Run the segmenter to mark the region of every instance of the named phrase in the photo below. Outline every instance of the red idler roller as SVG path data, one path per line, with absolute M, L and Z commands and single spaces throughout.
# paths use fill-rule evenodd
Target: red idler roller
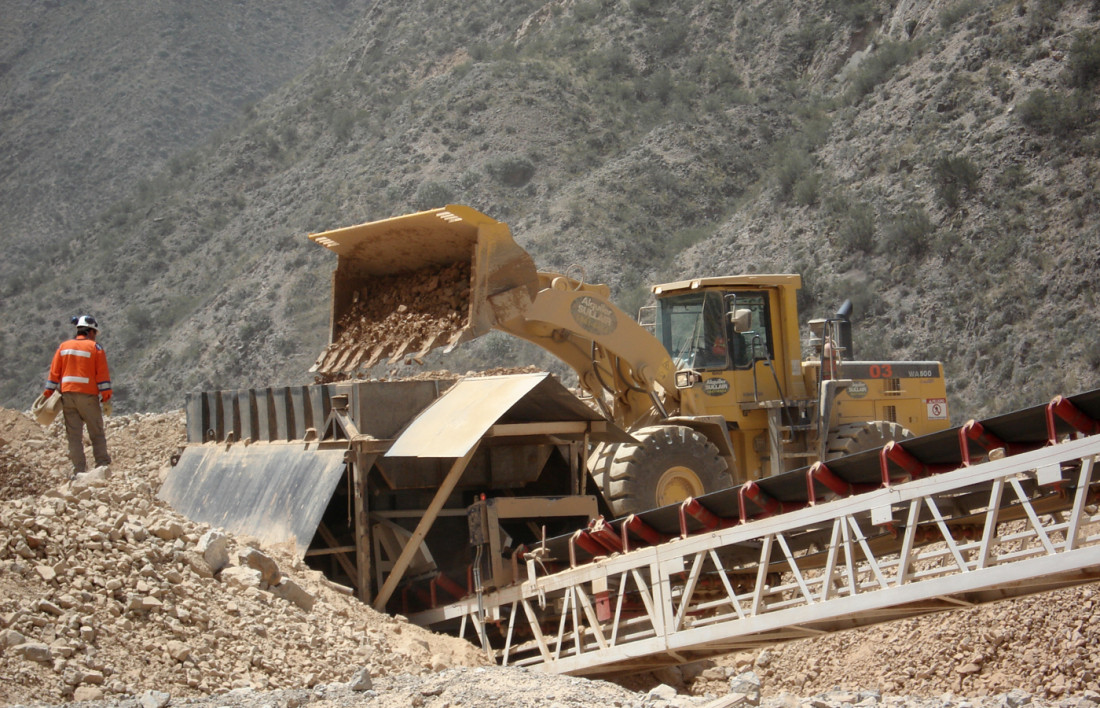
M 1100 422 L 1083 412 L 1069 400 L 1060 395 L 1054 398 L 1047 406 L 1046 413 L 1048 436 L 1048 443 L 1052 445 L 1057 443 L 1057 436 L 1054 418 L 1056 416 L 1071 425 L 1075 430 L 1086 435 L 1100 434 Z

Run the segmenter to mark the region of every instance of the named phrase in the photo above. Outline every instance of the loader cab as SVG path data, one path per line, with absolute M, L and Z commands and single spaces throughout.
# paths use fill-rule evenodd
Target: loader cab
M 788 464 L 801 464 L 800 460 L 780 459 L 782 451 L 773 451 L 769 431 L 778 429 L 793 401 L 806 400 L 807 392 L 802 367 L 797 310 L 797 293 L 802 281 L 798 275 L 778 274 L 757 274 L 737 276 L 711 277 L 654 286 L 656 300 L 654 333 L 677 367 L 676 384 L 680 417 L 713 420 L 715 416 L 725 420 L 733 460 L 737 460 L 733 478 L 741 481 L 781 471 Z
M 658 299 L 655 334 L 667 350 L 679 369 L 690 369 L 701 371 L 751 369 L 756 361 L 774 359 L 770 297 L 767 291 L 732 291 L 715 289 L 671 295 Z
M 694 374 L 685 378 L 684 386 L 678 382 L 685 412 L 692 414 L 721 414 L 730 421 L 740 419 L 745 407 L 807 395 L 801 370 L 801 348 L 798 329 L 797 292 L 801 285 L 801 277 L 791 274 L 754 274 L 703 278 L 655 286 L 656 305 L 654 334 L 668 352 L 678 371 L 691 370 Z

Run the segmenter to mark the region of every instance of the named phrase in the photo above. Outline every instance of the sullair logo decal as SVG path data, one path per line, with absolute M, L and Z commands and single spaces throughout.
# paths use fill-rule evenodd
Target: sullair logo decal
M 869 389 L 867 383 L 863 381 L 854 381 L 847 389 L 847 393 L 851 398 L 858 399 L 864 398 L 868 393 Z
M 725 379 L 716 376 L 705 381 L 703 385 L 704 394 L 711 396 L 719 396 L 727 393 L 730 389 L 730 383 Z
M 599 335 L 606 335 L 612 333 L 617 327 L 617 320 L 614 312 L 607 304 L 589 296 L 582 296 L 573 301 L 571 305 L 571 314 L 578 325 L 588 332 Z

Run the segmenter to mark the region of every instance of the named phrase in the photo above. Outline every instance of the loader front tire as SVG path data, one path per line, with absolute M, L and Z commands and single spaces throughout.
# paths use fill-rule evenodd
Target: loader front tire
M 910 431 L 898 423 L 887 421 L 870 421 L 859 423 L 843 424 L 830 432 L 827 443 L 826 460 L 833 459 L 869 450 L 881 448 L 891 441 L 900 441 L 914 436 Z
M 678 502 L 733 485 L 730 473 L 716 446 L 701 433 L 686 426 L 667 425 L 642 428 L 632 433 L 639 442 L 600 445 L 590 458 L 590 468 L 593 478 L 614 515 L 619 517 Z

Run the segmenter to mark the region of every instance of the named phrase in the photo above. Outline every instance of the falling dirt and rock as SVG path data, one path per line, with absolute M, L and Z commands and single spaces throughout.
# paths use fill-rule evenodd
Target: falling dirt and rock
M 1056 706 L 1094 708 L 1100 704 L 1100 597 L 1095 584 L 994 605 L 835 634 L 609 682 L 491 666 L 478 648 L 462 640 L 435 634 L 369 608 L 286 552 L 188 521 L 155 497 L 170 457 L 184 440 L 183 414 L 135 414 L 108 419 L 108 443 L 114 460 L 108 474 L 98 470 L 70 481 L 61 422 L 42 429 L 25 412 L 0 411 L 0 705 L 120 705 L 144 708 L 184 705 L 253 707 L 354 706 L 453 708 L 459 706 L 736 706 L 831 708 L 845 706 Z
M 447 345 L 468 323 L 470 292 L 470 263 L 458 262 L 442 268 L 431 268 L 407 274 L 373 278 L 353 293 L 353 306 L 337 323 L 335 340 L 323 353 L 317 369 L 323 376 L 355 371 L 359 367 L 369 368 L 387 359 L 399 359 L 404 356 L 418 356 L 435 347 Z

